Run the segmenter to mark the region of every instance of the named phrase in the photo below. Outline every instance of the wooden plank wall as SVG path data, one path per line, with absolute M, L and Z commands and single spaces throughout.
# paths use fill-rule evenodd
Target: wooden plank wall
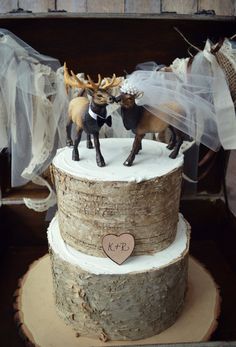
M 58 58 L 61 64 L 66 61 L 70 69 L 77 72 L 81 71 L 89 74 L 96 78 L 98 71 L 103 75 L 110 75 L 115 72 L 118 75 L 123 75 L 125 70 L 130 73 L 134 70 L 136 64 L 146 61 L 155 61 L 162 64 L 169 65 L 177 56 L 179 58 L 188 56 L 188 45 L 173 28 L 177 27 L 189 38 L 192 43 L 200 48 L 204 47 L 205 39 L 210 38 L 213 42 L 217 42 L 220 37 L 231 37 L 235 32 L 235 25 L 234 21 L 225 21 L 173 19 L 157 20 L 158 19 L 118 18 L 53 18 L 19 18 L 15 19 L 5 18 L 0 18 L 0 27 L 8 29 L 39 52 L 54 57 Z
M 0 13 L 7 13 L 18 8 L 29 10 L 35 13 L 39 13 L 57 10 L 61 11 L 64 10 L 68 12 L 79 13 L 116 13 L 125 14 L 134 13 L 159 14 L 165 12 L 175 12 L 178 14 L 193 14 L 199 11 L 206 10 L 214 10 L 216 15 L 229 16 L 234 16 L 236 13 L 236 0 L 155 0 L 76 0 L 42 0 L 38 1 L 34 0 L 0 0 Z

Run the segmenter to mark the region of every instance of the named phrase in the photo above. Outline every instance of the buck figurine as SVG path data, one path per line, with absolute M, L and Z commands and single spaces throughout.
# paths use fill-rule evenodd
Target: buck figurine
M 143 107 L 136 104 L 136 100 L 140 99 L 143 95 L 143 92 L 139 91 L 134 87 L 129 85 L 128 83 L 125 83 L 120 87 L 121 93 L 119 96 L 115 98 L 116 102 L 120 102 L 121 108 L 121 115 L 124 125 L 127 130 L 131 130 L 135 135 L 133 144 L 132 149 L 128 157 L 123 164 L 126 166 L 130 166 L 132 165 L 136 155 L 142 147 L 141 143 L 146 133 L 159 133 L 163 131 L 168 127 L 171 131 L 171 138 L 167 147 L 168 149 L 173 150 L 170 154 L 169 157 L 173 159 L 177 157 L 180 148 L 186 135 L 179 130 L 171 126 L 156 115 L 153 114 Z M 183 113 L 183 111 L 178 103 L 170 102 L 166 106 L 174 112 Z M 165 113 L 160 111 L 160 116 Z
M 106 78 L 102 80 L 101 75 L 98 75 L 98 82 L 96 83 L 87 75 L 88 81 L 83 81 L 80 79 L 71 71 L 71 76 L 68 72 L 68 70 L 65 63 L 64 66 L 64 79 L 67 91 L 68 90 L 68 86 L 73 87 L 81 88 L 87 92 L 87 94 L 91 96 L 91 100 L 90 102 L 87 96 L 80 96 L 76 97 L 70 101 L 68 109 L 68 120 L 66 128 L 67 134 L 67 145 L 72 146 L 73 145 L 72 160 L 79 161 L 79 152 L 78 147 L 84 130 L 87 134 L 87 148 L 93 148 L 91 137 L 93 135 L 96 154 L 96 161 L 98 166 L 101 167 L 105 166 L 105 161 L 101 153 L 99 138 L 99 133 L 100 129 L 105 123 L 109 126 L 111 126 L 111 116 L 107 117 L 107 111 L 106 109 L 107 105 L 114 102 L 114 97 L 110 94 L 109 89 L 118 86 L 120 82 L 120 78 L 117 78 L 114 73 L 112 79 Z M 77 134 L 73 144 L 71 136 L 71 129 L 74 122 L 76 125 Z

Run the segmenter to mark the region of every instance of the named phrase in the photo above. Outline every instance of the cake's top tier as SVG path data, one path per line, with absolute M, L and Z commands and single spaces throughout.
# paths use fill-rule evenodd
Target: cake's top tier
M 80 157 L 80 161 L 72 161 L 72 148 L 67 148 L 59 149 L 53 161 L 53 165 L 60 170 L 77 178 L 99 181 L 105 181 L 109 182 L 113 181 L 134 182 L 139 182 L 150 179 L 163 176 L 183 165 L 183 155 L 179 154 L 176 159 L 170 159 L 169 157 L 170 151 L 167 149 L 165 144 L 150 140 L 142 140 L 142 150 L 139 155 L 136 156 L 133 166 L 129 167 L 124 166 L 123 163 L 127 157 L 132 147 L 133 139 L 125 138 L 100 139 L 101 146 L 101 150 L 106 162 L 106 166 L 101 168 L 97 166 L 95 156 L 95 150 L 86 148 L 86 141 L 82 141 L 79 146 Z
M 127 167 L 123 164 L 132 146 L 133 139 L 118 139 L 113 138 L 101 140 L 101 149 L 107 165 L 101 168 L 96 165 L 95 150 L 85 148 L 87 143 L 83 142 L 79 147 L 80 161 L 76 162 L 72 160 L 72 149 L 66 148 L 59 150 L 53 162 L 52 169 L 57 193 L 59 225 L 61 234 L 65 242 L 79 251 L 95 256 L 105 256 L 102 247 L 102 240 L 105 235 L 112 234 L 117 236 L 124 233 L 129 233 L 134 236 L 135 244 L 133 255 L 148 254 L 163 250 L 171 244 L 175 238 L 177 227 L 182 174 L 183 155 L 179 155 L 176 160 L 168 157 L 170 152 L 164 144 L 155 141 L 147 140 L 143 141 L 142 151 L 138 154 L 132 167 Z

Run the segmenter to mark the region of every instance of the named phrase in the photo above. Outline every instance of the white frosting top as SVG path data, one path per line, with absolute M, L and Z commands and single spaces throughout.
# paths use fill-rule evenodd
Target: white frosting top
M 86 141 L 82 141 L 79 145 L 80 161 L 72 161 L 72 148 L 66 147 L 58 150 L 53 162 L 54 166 L 63 171 L 75 177 L 84 178 L 101 181 L 119 181 L 138 182 L 162 176 L 170 172 L 179 167 L 183 164 L 183 155 L 180 153 L 176 159 L 169 158 L 170 150 L 167 149 L 165 144 L 156 141 L 148 140 L 142 140 L 142 149 L 138 155 L 136 155 L 134 163 L 131 167 L 124 166 L 123 163 L 126 159 L 131 151 L 133 140 L 132 138 L 109 138 L 105 139 L 100 139 L 101 147 L 101 151 L 104 157 L 106 163 L 106 167 L 97 167 L 96 160 L 95 149 L 86 149 Z
M 55 253 L 64 260 L 74 265 L 76 265 L 88 272 L 96 274 L 125 274 L 135 272 L 141 272 L 159 268 L 166 266 L 180 257 L 183 252 L 185 252 L 188 245 L 187 226 L 182 215 L 179 215 L 179 219 L 176 238 L 172 244 L 167 248 L 152 255 L 147 255 L 133 256 L 127 259 L 122 265 L 118 265 L 108 258 L 96 257 L 79 252 L 65 243 L 60 234 L 57 216 L 53 219 L 48 229 L 48 238 L 49 244 Z

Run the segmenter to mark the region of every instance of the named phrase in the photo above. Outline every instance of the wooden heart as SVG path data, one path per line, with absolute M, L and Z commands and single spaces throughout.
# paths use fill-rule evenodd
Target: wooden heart
M 108 234 L 103 237 L 102 242 L 102 246 L 105 253 L 109 258 L 115 262 L 120 265 L 130 256 L 133 251 L 135 243 L 135 241 L 133 235 L 128 233 L 124 233 L 118 236 L 113 234 Z

